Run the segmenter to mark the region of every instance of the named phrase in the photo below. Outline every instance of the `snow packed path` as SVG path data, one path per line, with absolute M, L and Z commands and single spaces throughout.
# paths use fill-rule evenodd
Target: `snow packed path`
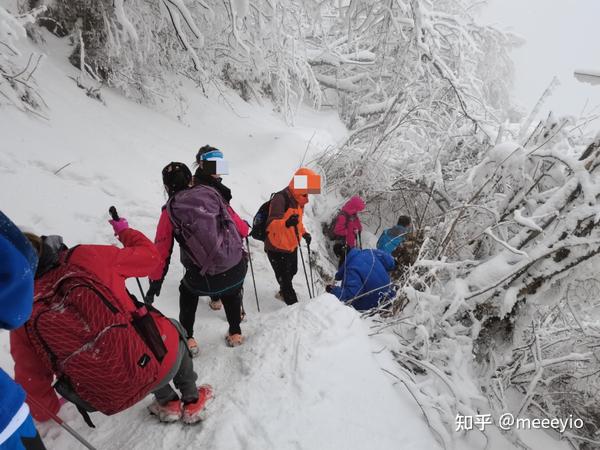
M 41 92 L 49 106 L 48 121 L 25 116 L 11 109 L 0 110 L 0 207 L 22 228 L 41 234 L 62 234 L 68 246 L 80 243 L 117 243 L 107 222 L 107 208 L 114 204 L 131 225 L 152 237 L 164 198 L 160 176 L 162 167 L 171 160 L 192 163 L 196 149 L 207 143 L 221 148 L 230 162 L 230 173 L 223 182 L 233 189 L 233 207 L 248 221 L 269 194 L 284 187 L 297 167 L 317 152 L 341 140 L 346 131 L 333 112 L 319 113 L 300 110 L 295 127 L 287 127 L 271 109 L 244 103 L 234 96 L 205 98 L 191 88 L 187 90 L 188 109 L 182 123 L 172 119 L 175 108 L 159 104 L 167 114 L 155 112 L 122 98 L 118 93 L 102 90 L 106 105 L 88 98 L 67 75 L 76 76 L 78 72 L 66 63 L 67 43 L 48 35 L 43 52 L 49 54 L 36 74 Z M 248 449 L 438 449 L 416 405 L 380 368 L 365 324 L 353 310 L 345 307 L 327 294 L 308 302 L 302 271 L 295 280 L 301 303 L 289 308 L 274 298 L 275 280 L 261 245 L 250 243 L 262 312 L 257 313 L 250 274 L 245 283 L 245 305 L 248 316 L 242 326 L 248 342 L 235 350 L 225 347 L 224 336 L 227 328 L 224 312 L 209 310 L 207 298 L 200 302 L 195 331 L 201 352 L 195 363 L 200 382 L 214 385 L 216 397 L 207 420 L 200 425 L 162 424 L 147 414 L 150 398 L 115 416 L 91 415 L 98 428 L 88 429 L 72 405 L 63 406 L 60 415 L 99 449 L 167 449 L 208 448 L 220 450 Z M 178 316 L 178 285 L 182 272 L 177 250 L 172 258 L 171 269 L 155 305 L 170 317 Z M 53 423 L 39 425 L 48 449 L 81 449 L 73 438 Z M 0 366 L 12 373 L 7 332 L 0 332 Z M 309 216 L 306 227 L 316 229 Z M 129 288 L 138 293 L 134 281 Z M 324 201 L 315 196 L 312 204 Z

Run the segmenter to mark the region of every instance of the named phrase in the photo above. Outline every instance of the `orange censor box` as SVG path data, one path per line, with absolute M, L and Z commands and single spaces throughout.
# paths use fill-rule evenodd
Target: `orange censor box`
M 293 181 L 293 186 L 296 191 L 301 194 L 319 194 L 321 191 L 321 177 L 315 174 L 313 175 L 295 175 Z

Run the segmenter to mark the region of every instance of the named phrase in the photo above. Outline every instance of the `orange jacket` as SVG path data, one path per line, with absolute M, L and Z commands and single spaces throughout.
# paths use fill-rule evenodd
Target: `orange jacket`
M 300 189 L 294 186 L 294 179 L 293 177 L 287 188 L 275 194 L 271 200 L 267 222 L 267 238 L 265 242 L 265 251 L 295 252 L 299 244 L 299 240 L 306 232 L 303 223 L 303 213 L 304 207 L 308 202 L 308 193 L 307 189 Z M 289 217 L 295 214 L 299 215 L 298 232 L 298 236 L 294 227 L 286 227 L 285 223 Z M 316 178 L 320 177 L 310 169 L 302 168 L 295 172 L 295 176 L 305 176 L 309 178 Z

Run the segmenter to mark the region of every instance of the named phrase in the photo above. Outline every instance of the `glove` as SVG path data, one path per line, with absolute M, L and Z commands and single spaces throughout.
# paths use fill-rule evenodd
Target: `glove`
M 114 232 L 115 236 L 117 236 L 124 230 L 129 228 L 128 222 L 125 218 L 121 218 L 118 220 L 109 220 L 108 222 L 112 225 Z
M 299 217 L 297 214 L 293 214 L 295 215 L 292 215 L 286 220 L 285 225 L 287 227 L 295 227 L 298 225 L 299 221 Z
M 312 239 L 311 235 L 309 233 L 305 233 L 303 236 L 303 237 L 306 242 L 309 247 L 312 240 Z
M 162 281 L 160 280 L 150 280 L 149 284 L 150 284 L 149 288 L 144 298 L 144 302 L 147 304 L 151 305 L 153 303 L 155 295 L 157 298 L 160 294 L 162 285 Z
M 333 286 L 334 285 L 326 285 L 325 290 L 327 293 L 331 293 Z

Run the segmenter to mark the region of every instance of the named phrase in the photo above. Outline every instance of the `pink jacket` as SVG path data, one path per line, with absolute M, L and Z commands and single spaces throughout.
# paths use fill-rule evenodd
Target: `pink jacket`
M 347 246 L 352 247 L 356 247 L 356 235 L 362 230 L 362 226 L 357 214 L 365 209 L 365 202 L 358 196 L 354 196 L 346 202 L 337 218 L 334 228 L 334 234 L 344 238 Z

